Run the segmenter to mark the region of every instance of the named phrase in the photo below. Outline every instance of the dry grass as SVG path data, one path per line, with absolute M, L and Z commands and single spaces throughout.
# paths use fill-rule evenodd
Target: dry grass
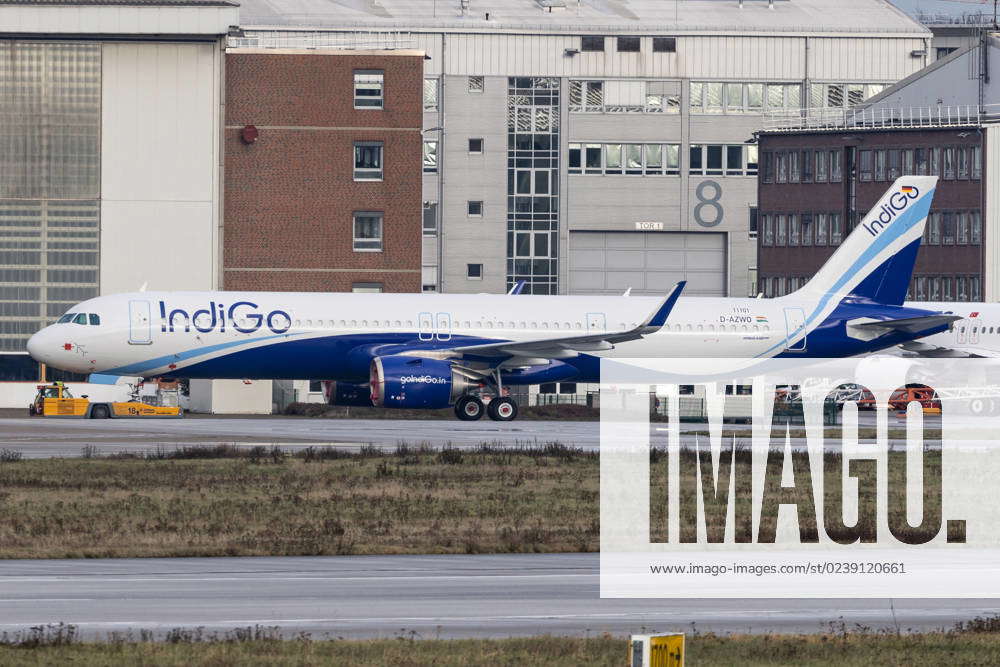
M 293 457 L 274 449 L 193 448 L 146 457 L 0 461 L 0 558 L 25 558 L 294 555 L 592 551 L 598 549 L 598 461 L 596 455 L 552 444 L 540 447 L 500 448 L 484 446 L 474 451 L 401 448 L 388 452 L 369 449 L 353 454 L 327 449 L 310 449 Z
M 115 664 L 182 665 L 398 665 L 402 666 L 527 665 L 621 665 L 626 661 L 627 639 L 606 635 L 584 638 L 545 636 L 496 640 L 445 640 L 404 638 L 368 640 L 315 640 L 304 634 L 284 642 L 276 629 L 257 627 L 210 635 L 197 630 L 173 630 L 159 643 L 151 641 L 148 632 L 137 636 L 111 636 L 107 642 L 78 643 L 73 626 L 56 626 L 0 638 L 0 664 L 36 665 L 69 664 L 87 666 Z M 689 633 L 687 640 L 687 663 L 704 667 L 739 665 L 754 667 L 781 665 L 815 667 L 833 664 L 854 667 L 873 665 L 1000 665 L 1000 638 L 998 618 L 980 618 L 948 630 L 925 633 L 889 633 L 832 625 L 828 632 L 810 635 L 729 635 Z

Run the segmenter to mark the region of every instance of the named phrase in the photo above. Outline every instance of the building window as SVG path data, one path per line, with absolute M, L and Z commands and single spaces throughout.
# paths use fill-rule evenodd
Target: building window
M 815 154 L 815 181 L 818 183 L 824 183 L 828 181 L 829 154 L 828 151 L 818 150 Z
M 468 152 L 471 154 L 479 154 L 483 153 L 483 149 L 484 141 L 482 138 L 468 138 Z
M 763 163 L 764 167 L 763 172 L 763 183 L 773 183 L 775 176 L 775 168 L 774 153 L 769 151 L 768 151 L 763 154 Z
M 469 217 L 482 217 L 483 213 L 483 201 L 479 200 L 469 200 L 467 203 L 467 213 Z
M 602 80 L 569 80 L 569 111 L 576 113 L 662 113 L 678 114 L 680 110 L 680 82 L 674 81 L 652 80 L 648 81 L 620 80 L 606 82 Z
M 830 159 L 830 182 L 841 182 L 843 175 L 843 153 L 839 150 L 830 151 L 829 157 Z
M 423 236 L 436 236 L 438 232 L 438 202 L 425 202 L 423 204 L 422 229 Z
M 873 180 L 874 170 L 874 158 L 872 150 L 863 150 L 859 152 L 859 180 L 863 182 L 870 182 Z
M 586 52 L 605 52 L 605 36 L 594 36 L 588 35 L 581 38 L 581 51 Z
M 354 147 L 354 181 L 381 181 L 383 177 L 383 142 L 355 142 Z
M 384 97 L 384 73 L 380 70 L 355 70 L 354 75 L 354 109 L 382 109 Z
M 865 100 L 882 92 L 887 84 L 843 83 L 826 83 L 812 84 L 809 89 L 809 106 L 816 109 L 831 108 L 847 108 L 861 104 Z
M 786 216 L 782 215 L 777 215 L 775 218 L 775 246 L 785 246 L 787 237 L 787 229 Z
M 791 213 L 788 217 L 788 246 L 796 246 L 800 245 L 801 230 L 800 221 L 800 217 Z
M 801 154 L 801 166 L 802 170 L 801 175 L 801 182 L 806 183 L 810 183 L 813 181 L 814 173 L 814 163 L 813 152 L 809 150 L 804 150 Z
M 674 53 L 676 52 L 676 38 L 672 37 L 653 37 L 652 42 L 653 52 Z
M 949 180 L 953 180 L 956 174 L 955 165 L 955 151 L 954 147 L 945 147 L 942 152 L 943 154 L 943 171 L 942 178 Z
M 352 293 L 381 293 L 384 291 L 382 283 L 364 282 L 352 283 Z
M 573 143 L 568 145 L 568 174 L 580 173 L 612 175 L 678 175 L 680 170 L 679 158 L 680 144 L 641 144 L 637 143 L 625 144 L 583 144 Z M 585 170 L 582 163 L 585 156 Z
M 749 206 L 749 213 L 748 227 L 749 231 L 749 238 L 756 238 L 758 233 L 759 217 L 759 208 L 755 206 Z
M 968 180 L 970 175 L 969 166 L 969 151 L 965 146 L 956 147 L 957 163 L 957 177 L 961 180 Z
M 484 93 L 485 78 L 484 76 L 468 76 L 468 92 L 473 93 Z
M 972 178 L 975 180 L 980 180 L 982 173 L 982 147 L 978 145 L 972 147 Z
M 758 147 L 754 145 L 707 145 L 691 144 L 689 152 L 689 174 L 704 175 L 756 176 L 758 172 Z
M 830 232 L 829 237 L 831 246 L 839 245 L 842 241 L 844 232 L 843 231 L 842 216 L 838 213 L 831 213 L 829 217 Z
M 434 173 L 438 171 L 438 140 L 424 140 L 422 157 L 423 165 L 423 172 L 428 173 Z
M 762 220 L 763 228 L 762 246 L 772 246 L 774 243 L 774 231 L 773 224 L 774 216 L 770 215 L 764 215 Z
M 801 105 L 801 84 L 727 82 L 690 82 L 690 103 L 692 113 L 760 114 L 765 110 L 799 109 Z
M 617 38 L 617 52 L 640 52 L 640 38 L 633 36 L 621 36 Z
M 467 266 L 467 278 L 471 280 L 481 280 L 483 277 L 483 264 L 479 263 L 468 263 Z
M 941 154 L 941 149 L 936 147 L 928 149 L 929 162 L 928 169 L 930 175 L 940 176 L 941 174 L 940 168 Z
M 969 212 L 969 230 L 970 244 L 975 245 L 980 245 L 982 240 L 981 216 L 981 212 L 977 210 Z
M 353 216 L 353 251 L 358 252 L 380 252 L 383 248 L 382 234 L 383 224 L 383 214 L 379 212 L 356 212 Z
M 438 79 L 434 78 L 425 78 L 423 81 L 423 107 L 424 111 L 436 111 L 438 108 L 438 94 L 439 86 Z

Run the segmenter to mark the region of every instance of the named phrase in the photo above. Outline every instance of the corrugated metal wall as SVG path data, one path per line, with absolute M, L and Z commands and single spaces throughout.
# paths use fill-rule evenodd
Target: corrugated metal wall
M 710 79 L 801 80 L 807 77 L 819 80 L 896 81 L 923 67 L 923 59 L 912 57 L 910 52 L 925 48 L 923 39 L 886 36 L 881 38 L 774 36 L 694 36 L 677 38 L 677 53 L 652 53 L 651 38 L 643 38 L 641 53 L 617 53 L 613 38 L 608 38 L 604 53 L 584 52 L 566 56 L 566 49 L 580 49 L 580 36 L 565 35 L 451 34 L 444 36 L 444 54 L 441 58 L 441 36 L 414 34 L 414 48 L 425 49 L 432 58 L 427 64 L 428 75 L 439 73 L 442 68 L 449 74 L 629 77 L 702 78 Z M 808 65 L 806 39 L 809 43 Z
M 218 163 L 220 108 L 221 55 L 216 44 L 105 43 L 103 47 L 101 159 L 101 293 L 134 291 L 147 282 L 150 289 L 215 289 L 218 266 Z

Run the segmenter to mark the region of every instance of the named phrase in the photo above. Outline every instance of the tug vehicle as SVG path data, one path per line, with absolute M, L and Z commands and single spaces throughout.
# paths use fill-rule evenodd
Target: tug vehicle
M 138 391 L 134 392 L 133 400 L 122 402 L 109 401 L 105 402 L 91 402 L 88 396 L 75 397 L 61 380 L 52 383 L 37 386 L 38 391 L 29 409 L 29 416 L 102 419 L 109 418 L 183 418 L 183 411 L 178 405 L 154 405 L 138 400 Z

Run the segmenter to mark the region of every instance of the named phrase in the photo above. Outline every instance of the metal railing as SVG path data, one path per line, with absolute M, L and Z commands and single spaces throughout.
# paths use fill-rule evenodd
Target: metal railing
M 268 48 L 307 49 L 316 48 L 350 50 L 378 50 L 407 49 L 415 47 L 415 41 L 411 33 L 399 31 L 361 31 L 357 32 L 291 31 L 248 31 L 241 37 L 227 37 L 227 48 Z
M 925 107 L 879 107 L 834 109 L 830 108 L 814 108 L 795 110 L 781 110 L 764 113 L 762 130 L 766 132 L 786 132 L 817 129 L 839 130 L 971 126 L 1000 121 L 1000 104 L 984 105 L 960 105 Z

